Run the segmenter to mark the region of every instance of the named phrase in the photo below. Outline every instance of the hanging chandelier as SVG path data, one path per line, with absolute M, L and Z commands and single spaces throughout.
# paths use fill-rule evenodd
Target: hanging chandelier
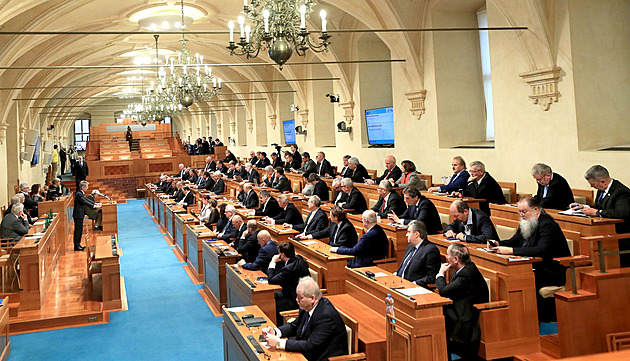
M 245 17 L 239 15 L 238 22 L 240 30 L 240 37 L 238 43 L 234 41 L 234 33 L 235 25 L 233 21 L 229 21 L 230 39 L 228 47 L 231 54 L 240 56 L 244 55 L 248 58 L 256 58 L 260 51 L 268 51 L 270 58 L 279 65 L 281 70 L 283 65 L 288 61 L 294 51 L 300 56 L 304 56 L 309 49 L 318 53 L 328 50 L 330 36 L 327 32 L 326 10 L 321 10 L 320 15 L 322 22 L 322 28 L 319 43 L 314 43 L 306 26 L 306 22 L 313 10 L 315 3 L 311 0 L 251 0 L 251 5 L 248 5 L 248 0 L 244 0 L 244 7 L 243 14 L 253 22 L 253 28 L 249 25 L 245 25 Z

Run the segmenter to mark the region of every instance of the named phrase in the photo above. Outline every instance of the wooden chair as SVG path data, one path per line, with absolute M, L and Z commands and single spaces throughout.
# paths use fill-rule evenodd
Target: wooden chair
M 592 205 L 594 204 L 594 199 L 593 190 L 589 189 L 583 189 L 571 188 L 574 197 L 574 201 L 577 203 Z
M 2 280 L 2 292 L 4 293 L 8 282 L 11 269 L 12 261 L 11 257 L 13 248 L 18 242 L 11 238 L 0 238 L 0 264 Z
M 514 182 L 502 182 L 498 181 L 497 183 L 500 185 L 503 191 L 505 197 L 508 203 L 514 203 L 519 200 L 517 199 L 516 198 L 516 183 Z
M 630 330 L 625 332 L 615 333 L 606 335 L 607 340 L 608 352 L 615 352 L 625 350 L 630 350 Z
M 375 265 L 386 270 L 390 272 L 395 272 L 398 267 L 398 263 L 396 258 L 394 245 L 396 240 L 392 237 L 388 236 L 388 246 L 386 256 L 386 258 L 374 261 Z

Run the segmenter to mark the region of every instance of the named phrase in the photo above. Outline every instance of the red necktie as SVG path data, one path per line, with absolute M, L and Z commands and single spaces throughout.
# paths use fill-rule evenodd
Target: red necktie
M 381 213 L 383 213 L 386 205 L 386 202 L 384 198 L 383 201 L 381 208 Z

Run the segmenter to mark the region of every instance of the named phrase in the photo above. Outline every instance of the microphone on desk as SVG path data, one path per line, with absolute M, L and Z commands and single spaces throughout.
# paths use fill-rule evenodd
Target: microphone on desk
M 105 195 L 101 193 L 97 190 L 93 190 L 92 194 L 96 194 L 100 196 L 104 197 L 109 200 L 111 201 L 111 198 L 106 195 Z

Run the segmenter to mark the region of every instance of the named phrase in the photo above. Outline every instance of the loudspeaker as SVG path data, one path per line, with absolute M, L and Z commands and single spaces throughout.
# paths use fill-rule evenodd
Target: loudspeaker
M 25 148 L 24 152 L 22 152 L 21 160 L 26 161 L 30 162 L 33 158 L 33 155 L 35 150 L 35 146 L 33 145 L 26 145 Z
M 38 130 L 30 129 L 26 129 L 24 134 L 25 142 L 26 145 L 35 145 L 38 137 L 39 137 L 39 132 Z

